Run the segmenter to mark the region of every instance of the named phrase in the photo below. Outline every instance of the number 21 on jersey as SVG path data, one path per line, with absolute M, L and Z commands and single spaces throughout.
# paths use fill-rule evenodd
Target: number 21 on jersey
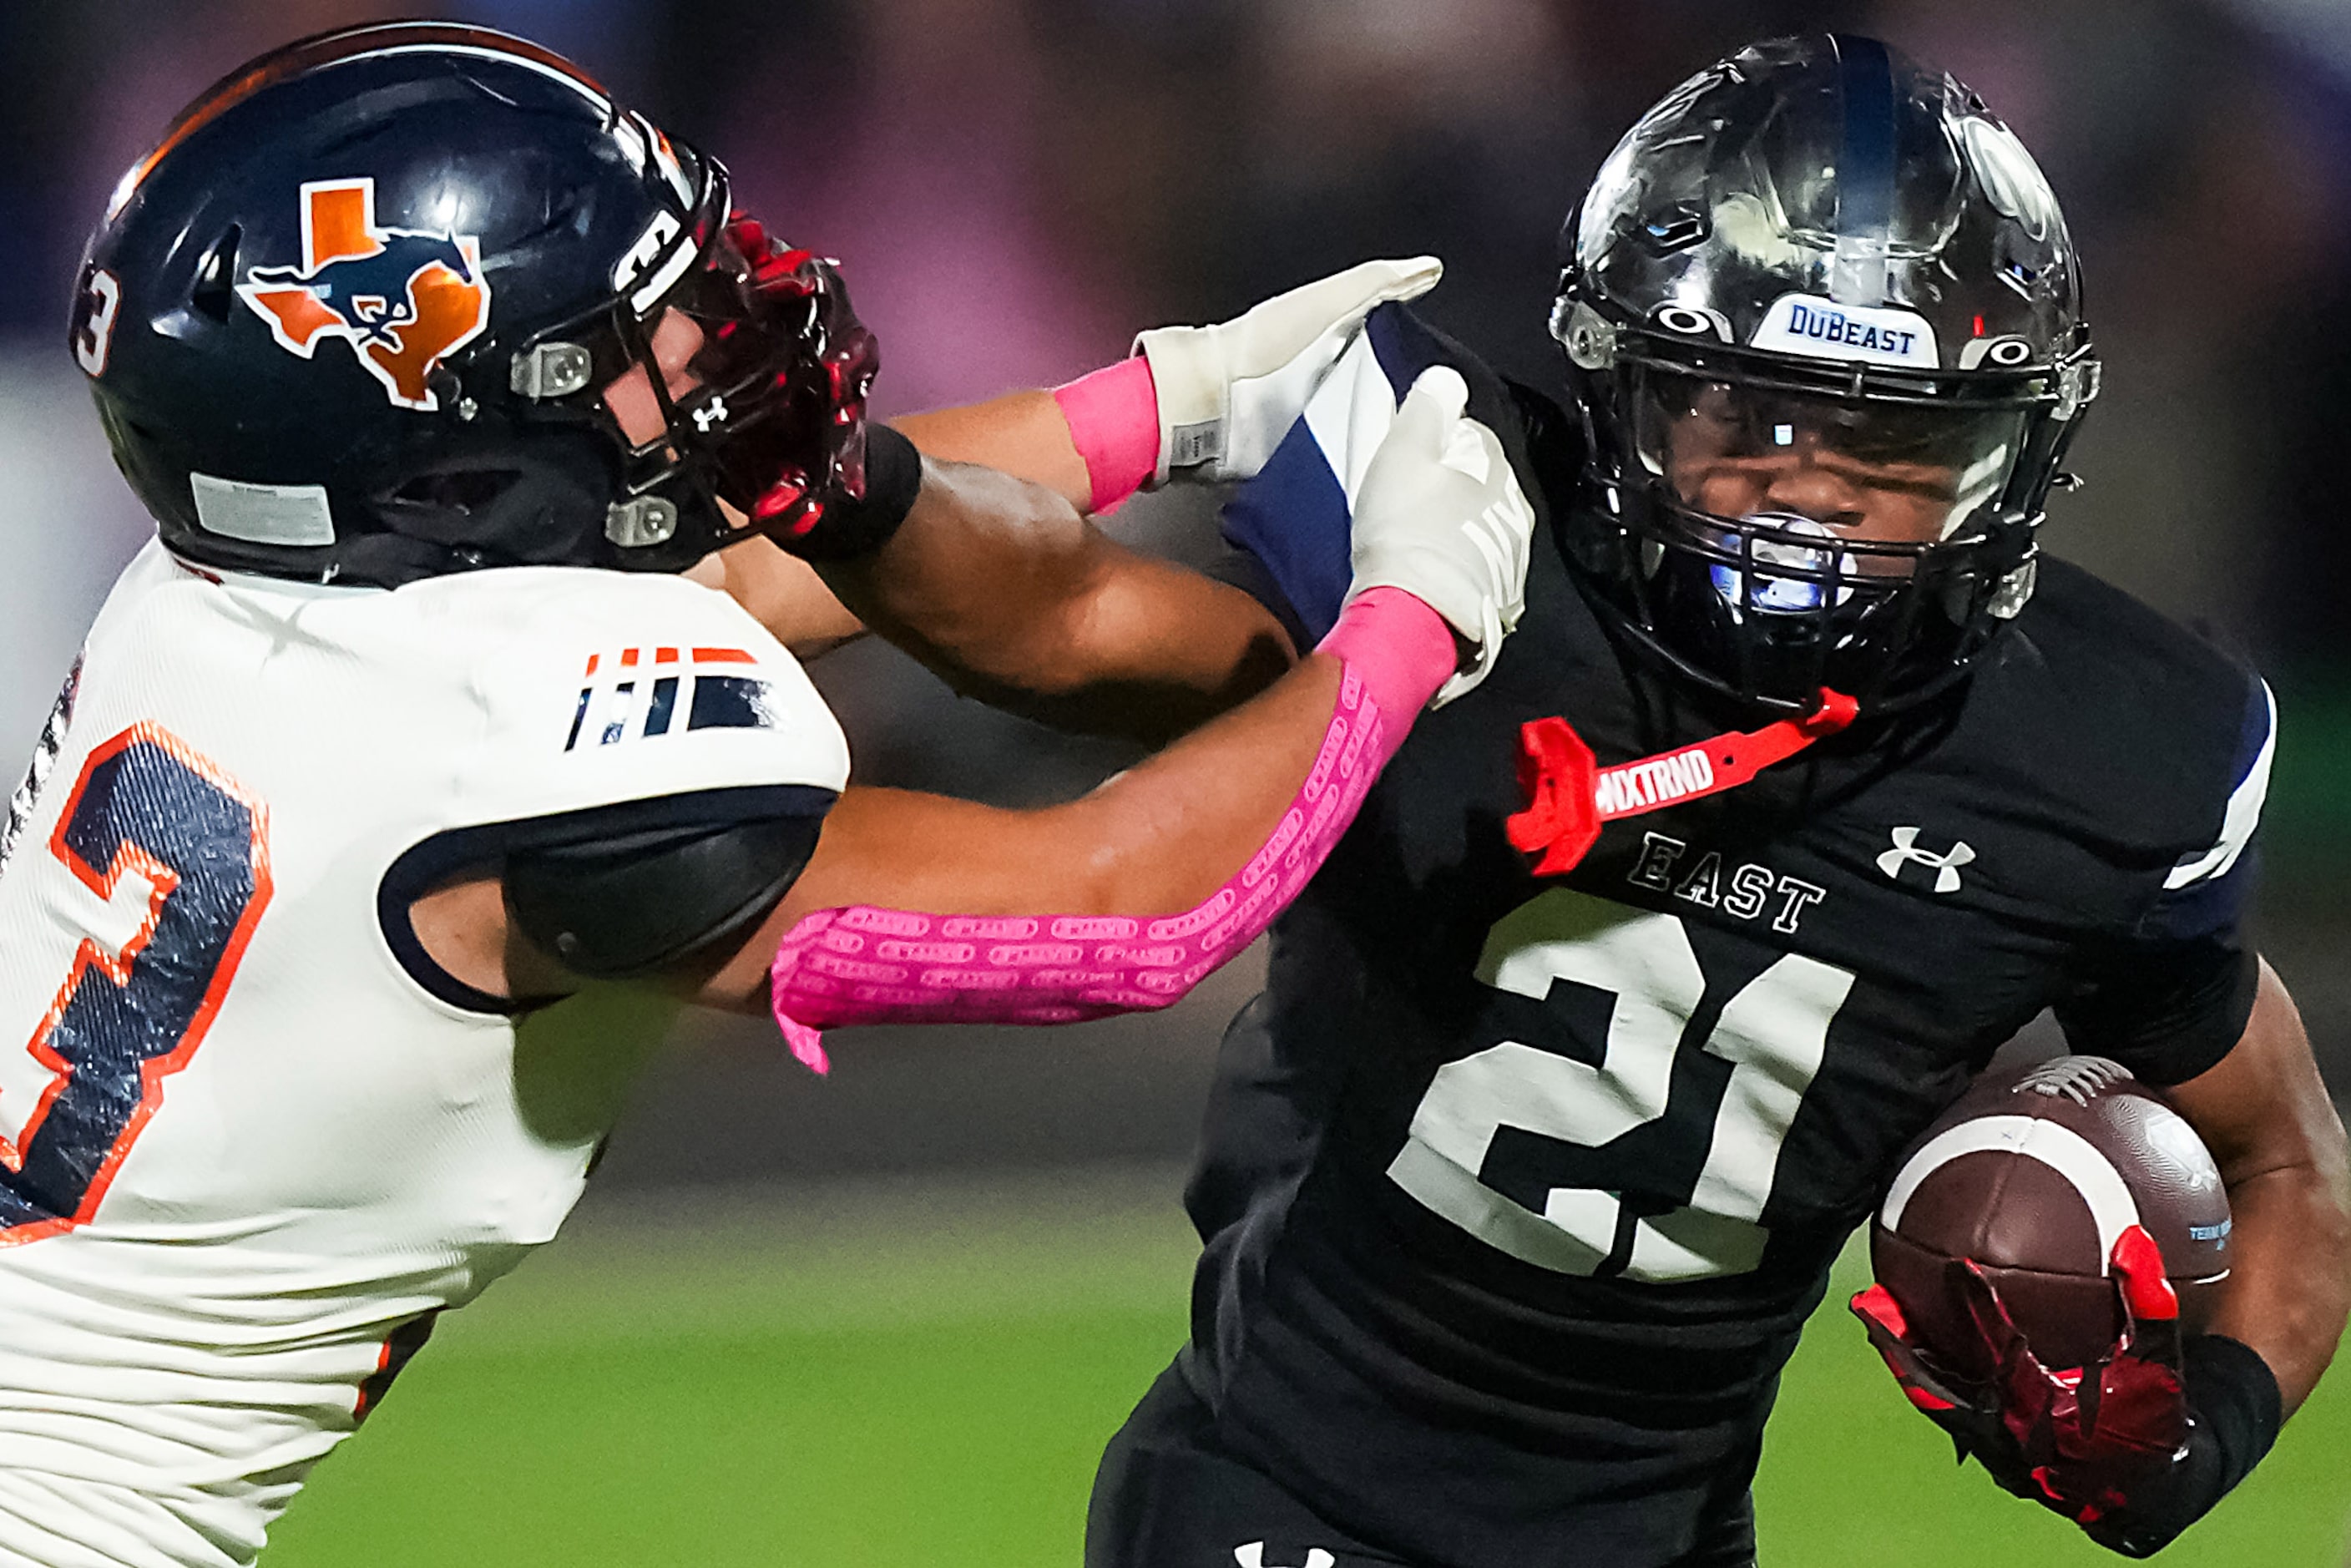
M 70 930 L 94 921 L 128 874 L 148 887 L 143 919 L 120 946 L 83 934 L 64 980 L 26 1049 L 45 1075 L 29 1090 L 12 1064 L 0 1092 L 0 1246 L 69 1230 L 90 1218 L 121 1161 L 162 1100 L 164 1078 L 187 1064 L 217 1011 L 270 894 L 266 815 L 260 804 L 161 727 L 141 723 L 100 744 L 84 763 L 42 860 L 27 852 L 12 857 L 5 872 L 9 880 L 68 873 L 75 883 L 41 895 Z
M 1610 998 L 1609 1021 L 1598 1066 L 1509 1040 L 1440 1067 L 1418 1107 L 1388 1176 L 1426 1207 L 1521 1261 L 1571 1275 L 1614 1271 L 1637 1281 L 1666 1282 L 1744 1272 L 1758 1265 L 1769 1233 L 1760 1221 L 1774 1182 L 1781 1146 L 1822 1061 L 1829 1026 L 1854 986 L 1853 973 L 1796 954 L 1783 954 L 1729 998 L 1698 1049 L 1731 1065 L 1705 1155 L 1687 1204 L 1665 1213 L 1628 1215 L 1616 1191 L 1588 1186 L 1552 1186 L 1539 1213 L 1485 1184 L 1479 1174 L 1498 1132 L 1508 1127 L 1595 1150 L 1665 1115 L 1675 1061 L 1708 985 L 1686 928 L 1676 915 L 1638 910 L 1573 890 L 1555 887 L 1510 913 L 1490 931 L 1476 973 L 1483 984 L 1544 1002 L 1556 980 L 1592 988 Z

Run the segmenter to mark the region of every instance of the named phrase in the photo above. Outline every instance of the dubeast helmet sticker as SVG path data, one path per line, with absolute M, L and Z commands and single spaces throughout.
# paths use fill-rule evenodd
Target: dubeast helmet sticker
M 1915 311 L 1893 306 L 1844 305 L 1824 298 L 1793 292 L 1777 298 L 1752 336 L 1752 347 L 1821 359 L 1866 361 L 1931 371 L 1939 364 L 1937 338 L 1932 325 Z
M 444 357 L 479 336 L 488 322 L 490 297 L 475 236 L 377 227 L 371 177 L 301 184 L 303 257 L 300 267 L 254 267 L 236 292 L 269 326 L 280 347 L 308 360 L 324 339 L 343 339 L 395 405 L 426 412 L 439 408 L 428 379 Z

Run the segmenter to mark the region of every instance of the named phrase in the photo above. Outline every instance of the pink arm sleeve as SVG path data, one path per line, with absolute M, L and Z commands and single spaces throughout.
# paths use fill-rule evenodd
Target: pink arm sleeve
M 856 906 L 814 911 L 786 934 L 771 967 L 771 1000 L 777 1020 L 795 1056 L 819 1073 L 828 1069 L 819 1030 L 831 1026 L 891 1022 L 1065 1022 L 1168 1006 L 1254 940 L 1313 875 L 1349 825 L 1376 777 L 1457 662 L 1453 633 L 1435 612 L 1400 590 L 1374 588 L 1350 603 L 1317 650 L 1343 660 L 1339 696 L 1314 764 L 1270 837 L 1223 886 L 1195 908 L 1173 915 L 956 915 Z
M 1072 442 L 1086 466 L 1092 486 L 1089 513 L 1101 516 L 1112 512 L 1148 481 L 1156 469 L 1159 443 L 1158 397 L 1146 359 L 1137 355 L 1052 390 L 1052 396 L 1070 427 Z

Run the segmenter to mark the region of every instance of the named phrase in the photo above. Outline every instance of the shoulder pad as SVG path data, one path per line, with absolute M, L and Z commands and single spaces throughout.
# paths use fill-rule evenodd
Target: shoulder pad
M 752 925 L 777 904 L 813 854 L 823 820 L 819 810 L 695 830 L 640 834 L 606 841 L 524 849 L 507 856 L 504 873 L 505 899 L 518 926 L 538 946 L 576 974 L 597 979 L 620 979 L 663 968 Z

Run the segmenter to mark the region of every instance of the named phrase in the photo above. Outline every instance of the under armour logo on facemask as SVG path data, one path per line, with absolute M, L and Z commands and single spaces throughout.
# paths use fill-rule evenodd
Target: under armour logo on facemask
M 1265 1542 L 1258 1541 L 1237 1547 L 1233 1552 L 1239 1568 L 1268 1568 L 1264 1562 Z M 1329 1551 L 1317 1547 L 1309 1550 L 1302 1568 L 1334 1568 L 1336 1559 Z
M 1916 826 L 1896 826 L 1890 831 L 1893 847 L 1876 857 L 1878 868 L 1889 878 L 1899 881 L 1903 866 L 1912 863 L 1933 868 L 1936 874 L 1932 891 L 1941 895 L 1957 892 L 1962 884 L 1959 868 L 1973 862 L 1977 853 L 1965 841 L 1957 841 L 1949 852 L 1938 854 L 1917 848 L 1916 840 L 1922 830 Z

